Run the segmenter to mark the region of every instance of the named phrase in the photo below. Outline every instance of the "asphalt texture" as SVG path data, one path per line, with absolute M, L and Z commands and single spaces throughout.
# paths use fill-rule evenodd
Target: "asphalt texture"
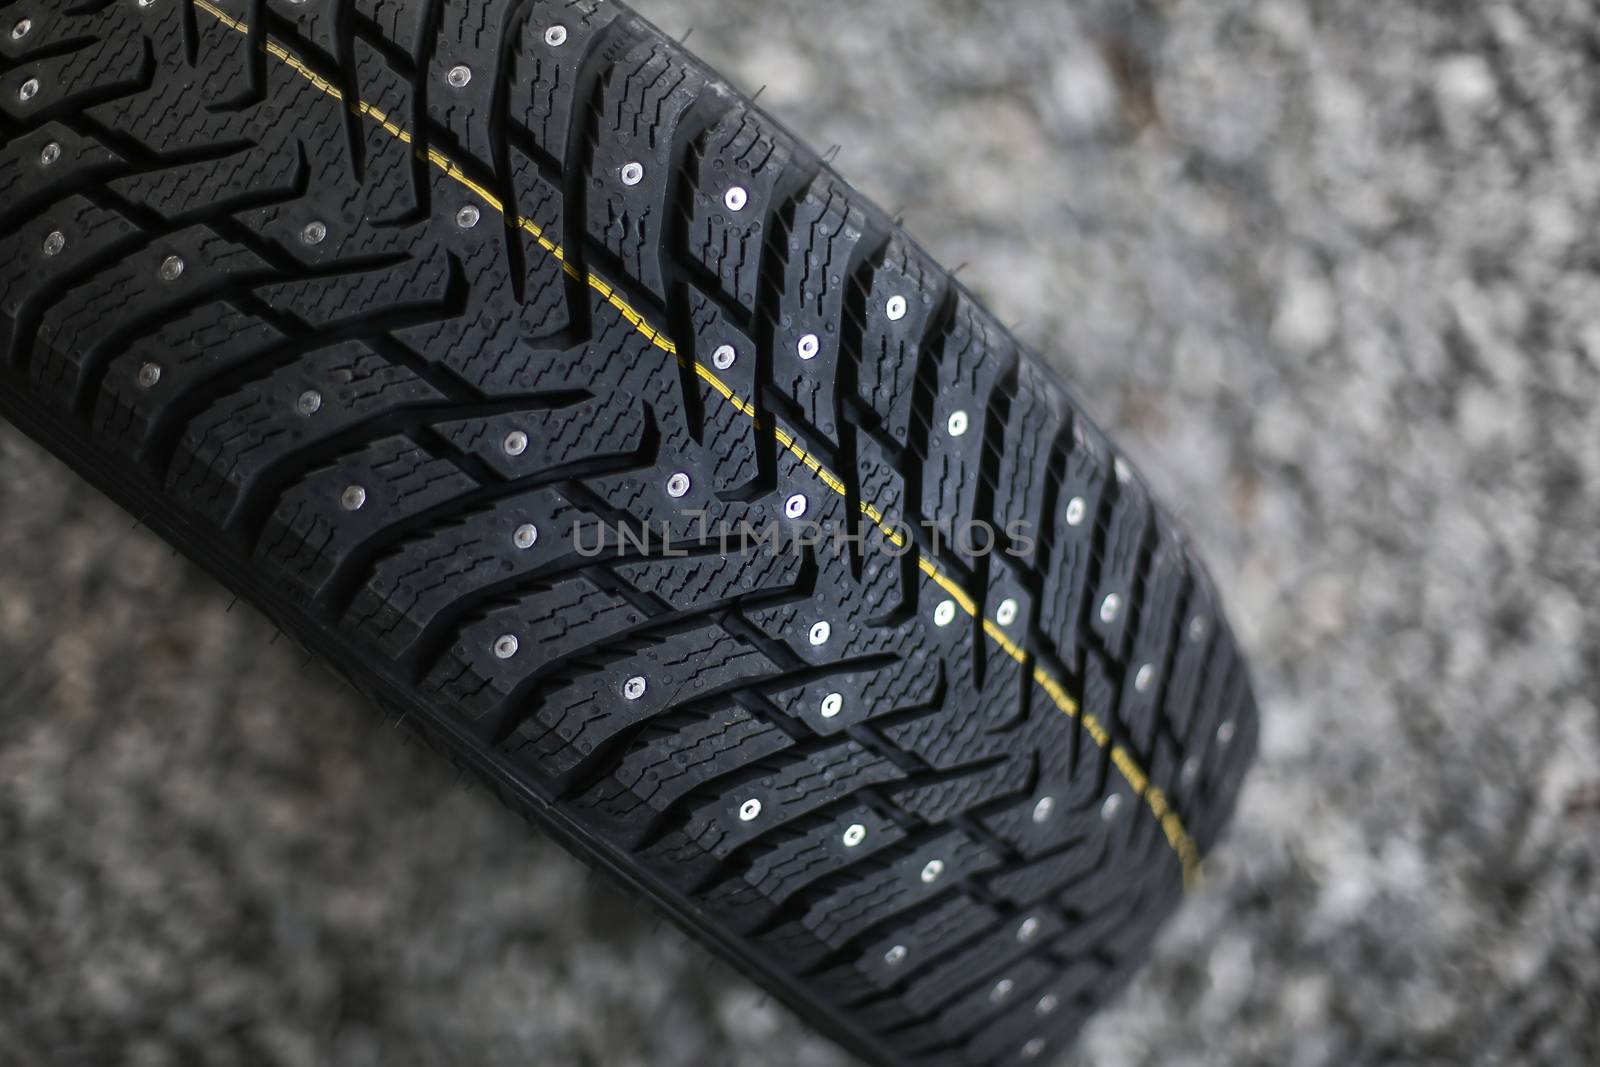
M 906 210 L 910 230 L 1058 367 L 1184 520 L 1211 566 L 1252 662 L 1265 717 L 1261 755 L 1234 825 L 1144 972 L 1085 1033 L 1069 1062 L 1104 1064 L 1600 1063 L 1600 253 L 1600 96 L 1593 87 L 1600 18 L 1583 0 L 1387 5 L 1360 0 L 930 1 L 643 0 L 643 12 L 696 50 L 812 143 L 841 146 L 837 168 L 886 207 Z M 841 1066 L 847 1056 L 366 711 L 354 694 L 10 427 L 0 430 L 0 1063 L 362 1065 Z

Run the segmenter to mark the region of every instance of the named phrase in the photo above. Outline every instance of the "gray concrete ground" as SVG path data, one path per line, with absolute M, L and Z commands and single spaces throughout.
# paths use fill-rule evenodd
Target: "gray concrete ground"
M 1074 1061 L 1109 1064 L 1600 1063 L 1600 621 L 1600 253 L 1600 103 L 1593 74 L 1600 22 L 1584 0 L 1403 4 L 1350 0 L 1006 0 L 645 0 L 645 13 L 698 50 L 813 142 L 842 144 L 839 168 L 888 207 L 906 206 L 912 231 L 1065 371 L 1196 534 L 1252 653 L 1266 716 L 1261 763 L 1210 873 L 1131 990 L 1085 1034 Z M 835 1065 L 846 1057 L 668 930 L 374 720 L 271 631 L 8 428 L 0 435 L 0 1062 L 366 1064 Z

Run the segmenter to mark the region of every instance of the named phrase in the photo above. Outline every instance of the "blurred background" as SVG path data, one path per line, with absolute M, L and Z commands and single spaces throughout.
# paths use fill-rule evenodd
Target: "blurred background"
M 638 0 L 644 14 L 694 49 L 818 148 L 841 145 L 837 168 L 888 209 L 905 209 L 910 230 L 1065 374 L 1195 535 L 1251 656 L 1264 713 L 1261 754 L 1232 829 L 1140 978 L 1085 1034 L 1070 1062 L 1104 1064 L 1600 1063 L 1600 401 L 1600 81 L 1600 17 L 1587 0 L 1398 4 L 1353 0 L 810 0 Z M 845 1055 L 362 709 L 353 694 L 13 430 L 0 430 L 0 1062 L 364 1064 L 846 1065 Z

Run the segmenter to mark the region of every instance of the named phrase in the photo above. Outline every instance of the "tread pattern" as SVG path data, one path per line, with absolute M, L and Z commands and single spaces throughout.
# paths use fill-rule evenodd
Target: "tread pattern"
M 52 5 L 13 0 L 0 42 L 0 400 L 93 449 L 95 474 L 141 494 L 256 591 L 262 605 L 381 700 L 414 706 L 527 812 L 558 823 L 873 1063 L 1003 1064 L 1055 1049 L 1125 980 L 1229 814 L 1258 729 L 1248 675 L 1203 570 L 1130 468 L 1044 367 L 898 229 L 775 123 L 653 27 L 610 0 L 155 0 Z M 690 545 L 691 515 L 726 530 L 781 521 L 792 498 L 812 523 L 862 537 L 848 552 Z M 596 556 L 571 531 L 624 528 L 661 534 Z M 975 522 L 999 531 L 1004 552 L 981 553 L 958 534 Z

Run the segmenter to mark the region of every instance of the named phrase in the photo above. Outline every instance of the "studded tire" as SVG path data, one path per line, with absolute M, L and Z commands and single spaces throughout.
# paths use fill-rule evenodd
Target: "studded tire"
M 1249 681 L 1211 586 L 1169 518 L 1051 374 L 893 223 L 746 98 L 625 7 L 602 0 L 22 0 L 0 6 L 0 411 L 576 852 L 611 871 L 871 1064 L 1001 1064 L 1048 1056 L 1126 979 L 1228 816 L 1258 728 Z M 599 555 L 583 531 L 632 532 Z

